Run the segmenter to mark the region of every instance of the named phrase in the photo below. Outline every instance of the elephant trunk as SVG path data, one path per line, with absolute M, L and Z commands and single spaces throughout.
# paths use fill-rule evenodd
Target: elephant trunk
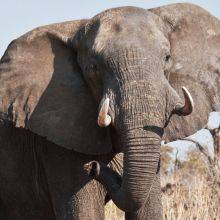
M 97 169 L 96 173 L 95 178 L 105 186 L 107 190 L 110 197 L 113 201 L 121 210 L 129 212 L 133 212 L 139 210 L 147 200 L 153 183 L 157 172 L 160 154 L 160 139 L 156 134 L 148 132 L 150 133 L 146 135 L 146 131 L 136 133 L 132 138 L 127 138 L 126 143 L 127 141 L 124 151 L 124 162 L 123 179 L 115 172 L 105 165 L 97 162 L 95 169 Z
M 124 155 L 124 162 L 123 179 L 121 187 L 118 191 L 111 195 L 111 197 L 117 206 L 123 210 L 130 211 L 135 211 L 142 207 L 143 204 L 147 199 L 157 171 L 160 153 L 160 140 L 155 135 L 151 134 L 152 135 L 137 137 L 131 140 L 128 140 L 127 146 L 125 146 Z
M 107 89 L 103 89 L 105 94 L 100 106 L 101 106 L 98 119 L 98 125 L 104 127 L 112 123 L 118 135 L 119 144 L 124 154 L 123 167 L 123 177 L 120 183 L 115 173 L 108 168 L 104 169 L 103 166 L 98 166 L 100 169 L 95 178 L 103 184 L 104 184 L 113 202 L 121 209 L 125 211 L 132 212 L 138 210 L 146 200 L 148 196 L 154 180 L 156 176 L 160 154 L 160 146 L 161 136 L 153 130 L 158 126 L 163 127 L 164 108 L 165 104 L 161 98 L 163 90 L 161 93 L 156 84 L 149 82 L 160 81 L 159 66 L 156 57 L 153 62 L 141 48 L 130 48 L 124 53 L 116 53 L 115 57 L 107 62 L 108 65 L 116 75 L 116 80 L 108 84 Z M 110 108 L 114 108 L 114 117 L 111 121 L 107 119 L 112 116 Z M 107 98 L 110 98 L 111 104 Z M 150 128 L 145 129 L 146 126 Z
M 145 56 L 150 53 L 150 47 L 148 51 L 133 47 L 126 50 L 122 53 L 115 53 L 113 58 L 107 60 L 107 64 L 115 75 L 115 80 L 110 81 L 104 88 L 103 100 L 101 101 L 98 122 L 99 126 L 104 127 L 113 125 L 117 133 L 119 142 L 115 148 L 119 148 L 124 152 L 123 169 L 123 177 L 121 180 L 115 172 L 95 161 L 94 174 L 95 178 L 105 186 L 111 198 L 118 207 L 123 210 L 129 212 L 134 212 L 141 208 L 148 198 L 153 183 L 157 172 L 160 154 L 160 145 L 163 128 L 168 117 L 174 113 L 180 115 L 187 115 L 191 113 L 193 109 L 193 99 L 188 91 L 184 86 L 183 91 L 185 99 L 185 104 L 183 105 L 178 95 L 170 85 L 166 81 L 161 85 L 161 76 L 163 73 L 163 68 L 159 59 L 152 51 L 151 56 Z

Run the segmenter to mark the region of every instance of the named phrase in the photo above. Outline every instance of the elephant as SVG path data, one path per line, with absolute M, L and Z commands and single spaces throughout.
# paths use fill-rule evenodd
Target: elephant
M 190 135 L 205 125 L 209 112 L 220 110 L 220 21 L 203 9 L 195 5 L 183 3 L 147 9 L 129 6 L 109 9 L 89 19 L 71 21 L 39 27 L 11 42 L 0 62 L 0 209 L 6 219 L 48 219 L 104 219 L 104 205 L 110 198 L 125 214 L 125 219 L 162 219 L 162 212 L 160 182 L 160 144 L 162 139 L 169 141 Z

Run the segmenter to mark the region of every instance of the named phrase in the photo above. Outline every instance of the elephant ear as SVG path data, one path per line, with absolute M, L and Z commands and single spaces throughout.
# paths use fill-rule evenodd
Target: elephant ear
M 181 87 L 186 86 L 193 98 L 195 106 L 193 113 L 191 115 L 184 118 L 183 117 L 173 116 L 171 122 L 168 126 L 172 132 L 172 130 L 178 131 L 179 137 L 183 137 L 193 133 L 205 125 L 209 112 L 220 110 L 220 58 L 220 21 L 205 10 L 198 6 L 191 4 L 184 3 L 182 4 L 173 4 L 149 10 L 157 15 L 162 19 L 163 23 L 160 27 L 162 31 L 168 39 L 170 43 L 170 50 L 172 65 L 170 69 L 168 79 L 173 88 L 182 96 L 181 91 Z M 191 121 L 195 122 L 192 125 Z M 181 128 L 185 125 L 184 129 Z
M 219 110 L 220 106 L 219 94 L 220 94 L 219 82 L 220 62 L 220 21 L 215 17 L 201 7 L 192 4 L 184 3 L 179 4 L 173 4 L 149 10 L 159 16 L 164 21 L 163 31 L 169 40 L 170 42 L 170 51 L 173 64 L 170 73 L 169 80 L 174 88 L 181 92 L 181 87 L 185 85 L 193 96 L 195 88 L 188 87 L 187 81 L 191 80 L 203 87 L 203 91 L 205 91 L 211 95 L 214 100 L 207 100 L 214 109 Z M 199 96 L 195 102 L 199 101 L 201 97 L 203 100 L 205 96 L 201 91 Z M 182 85 L 178 84 L 182 81 Z M 206 87 L 209 83 L 209 88 Z
M 81 71 L 77 63 L 76 54 L 69 43 L 76 33 L 79 28 L 86 23 L 86 20 L 82 20 L 50 25 L 38 28 L 24 35 L 11 43 L 0 61 L 0 117 L 1 121 L 9 121 L 17 127 L 22 127 L 48 139 L 48 140 L 68 149 L 72 149 L 78 152 L 88 154 L 103 154 L 111 151 L 111 143 L 108 129 L 101 129 L 97 124 L 97 115 L 98 107 L 82 77 Z

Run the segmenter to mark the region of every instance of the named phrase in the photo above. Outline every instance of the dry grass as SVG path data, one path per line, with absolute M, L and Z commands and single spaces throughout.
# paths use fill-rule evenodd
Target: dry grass
M 195 176 L 191 176 L 187 181 L 182 173 L 180 174 L 171 176 L 169 179 L 169 182 L 173 182 L 173 186 L 172 184 L 163 195 L 162 199 L 164 215 L 164 219 L 173 220 L 219 220 L 220 218 L 220 195 L 219 186 L 215 185 L 200 175 Z M 162 185 L 169 186 L 165 177 L 162 181 Z
M 178 173 L 167 176 L 162 176 L 163 195 L 162 198 L 163 207 L 164 215 L 164 219 L 171 220 L 220 220 L 220 187 L 219 183 L 213 185 L 212 180 L 208 180 L 202 175 L 191 175 L 181 171 Z M 117 209 L 114 204 L 111 202 L 106 205 L 106 220 L 120 220 L 124 219 L 123 212 Z
M 187 159 L 186 161 L 181 161 L 176 158 L 173 160 L 170 154 L 172 151 L 171 147 L 162 148 L 161 167 L 161 175 L 163 214 L 164 220 L 220 220 L 220 129 L 216 129 L 212 131 L 214 143 L 214 150 L 215 156 L 211 159 L 202 146 L 196 142 L 198 150 L 192 150 L 188 152 Z M 123 212 L 117 209 L 111 201 L 106 207 L 106 220 L 120 220 L 124 219 Z M 171 163 L 173 168 L 169 169 Z
M 110 201 L 105 207 L 105 219 L 108 220 L 124 220 L 124 212 L 123 212 L 116 207 L 112 201 Z
M 187 161 L 181 162 L 172 161 L 169 155 L 169 148 L 164 152 L 161 169 L 162 200 L 164 220 L 220 220 L 220 145 L 217 145 L 216 152 L 214 160 L 210 160 L 203 152 L 193 150 L 189 152 Z M 111 201 L 106 207 L 106 220 L 120 220 L 124 219 L 124 215 Z M 167 170 L 169 161 L 174 164 L 174 169 L 169 171 Z

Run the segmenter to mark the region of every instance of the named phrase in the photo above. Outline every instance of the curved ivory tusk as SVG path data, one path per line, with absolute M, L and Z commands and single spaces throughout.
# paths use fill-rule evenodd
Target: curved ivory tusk
M 109 126 L 111 122 L 111 118 L 108 114 L 109 106 L 109 98 L 106 98 L 101 107 L 100 110 L 98 117 L 98 125 L 101 127 L 105 127 Z
M 179 106 L 178 104 L 175 108 L 175 113 L 181 116 L 186 116 L 192 113 L 192 112 L 194 108 L 194 104 L 193 99 L 189 91 L 184 87 L 182 87 L 183 95 L 184 93 L 185 102 L 184 106 Z

